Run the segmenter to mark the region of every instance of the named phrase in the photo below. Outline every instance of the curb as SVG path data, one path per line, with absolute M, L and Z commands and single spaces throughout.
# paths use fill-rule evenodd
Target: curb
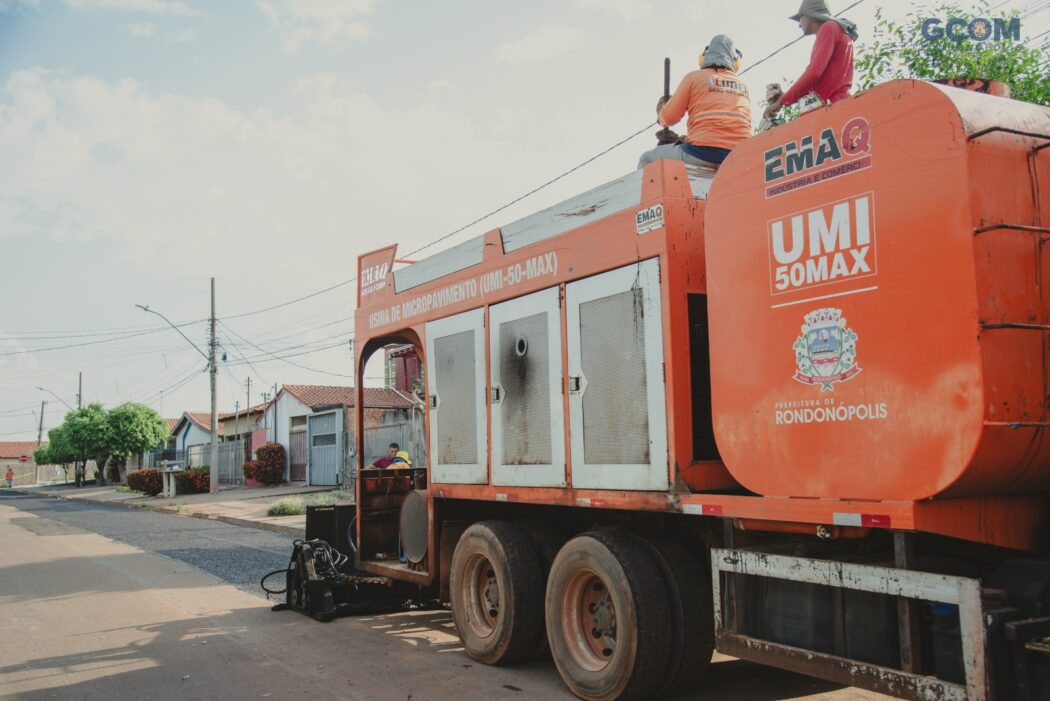
M 254 528 L 302 538 L 305 537 L 305 527 L 297 527 L 271 523 L 261 522 L 218 514 L 185 512 L 178 512 L 174 507 L 159 507 L 151 510 L 164 513 L 195 518 L 203 520 L 218 521 L 233 525 Z
M 152 507 L 148 505 L 134 504 L 119 501 L 113 502 L 101 502 L 81 497 L 42 492 L 36 493 L 19 492 L 15 489 L 10 490 L 25 496 L 43 496 L 56 499 L 81 502 L 107 506 L 121 507 L 136 511 L 149 511 L 187 517 L 224 522 L 228 524 L 259 529 L 302 538 L 305 537 L 305 528 L 260 522 L 217 514 L 182 512 L 177 511 L 177 507 L 165 506 Z

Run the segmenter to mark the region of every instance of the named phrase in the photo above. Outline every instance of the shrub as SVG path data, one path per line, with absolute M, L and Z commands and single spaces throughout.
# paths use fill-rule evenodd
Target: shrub
M 306 504 L 303 498 L 298 496 L 290 496 L 279 500 L 270 505 L 267 511 L 268 516 L 281 516 L 302 515 L 306 513 Z
M 246 480 L 257 480 L 258 468 L 258 461 L 254 460 L 251 460 L 244 463 L 243 468 L 244 476 Z
M 176 482 L 176 494 L 187 494 L 208 493 L 210 490 L 210 466 L 203 466 L 201 467 L 188 469 L 176 474 L 175 478 Z
M 282 481 L 286 462 L 286 455 L 284 447 L 277 443 L 269 443 L 259 448 L 256 452 L 256 460 L 251 462 L 256 463 L 254 478 L 261 483 L 271 485 L 278 484 Z
M 127 482 L 129 487 L 136 491 L 142 492 L 149 496 L 155 496 L 163 490 L 163 476 L 159 469 L 151 468 L 147 468 L 136 471 L 129 472 L 127 476 Z

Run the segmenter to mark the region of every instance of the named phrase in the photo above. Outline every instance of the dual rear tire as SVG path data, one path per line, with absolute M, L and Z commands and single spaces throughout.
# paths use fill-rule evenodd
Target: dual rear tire
M 560 676 L 571 691 L 581 698 L 605 701 L 670 695 L 696 688 L 714 651 L 710 580 L 704 559 L 678 541 L 612 532 L 590 532 L 575 537 L 562 547 L 549 565 L 527 530 L 516 523 L 492 521 L 474 524 L 463 533 L 453 555 L 450 580 L 453 615 L 467 655 L 480 662 L 499 665 L 522 661 L 534 655 L 545 636 Z

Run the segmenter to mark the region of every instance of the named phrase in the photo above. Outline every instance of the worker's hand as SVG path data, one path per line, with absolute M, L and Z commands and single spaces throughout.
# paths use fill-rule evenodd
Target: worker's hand
M 662 109 L 667 103 L 669 100 L 669 96 L 661 96 L 658 101 L 656 109 L 658 115 Z
M 778 113 L 782 106 L 780 97 L 769 104 L 764 113 L 764 116 L 768 119 L 772 119 Z

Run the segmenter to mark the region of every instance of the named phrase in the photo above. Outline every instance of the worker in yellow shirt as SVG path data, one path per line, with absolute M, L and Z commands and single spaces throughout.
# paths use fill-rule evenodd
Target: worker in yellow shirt
M 685 75 L 674 94 L 660 108 L 659 123 L 666 127 L 674 126 L 688 111 L 688 131 L 683 142 L 676 146 L 684 162 L 718 168 L 734 146 L 752 134 L 750 103 L 747 87 L 737 76 L 741 55 L 727 36 L 719 34 L 714 37 L 701 55 L 700 68 Z

